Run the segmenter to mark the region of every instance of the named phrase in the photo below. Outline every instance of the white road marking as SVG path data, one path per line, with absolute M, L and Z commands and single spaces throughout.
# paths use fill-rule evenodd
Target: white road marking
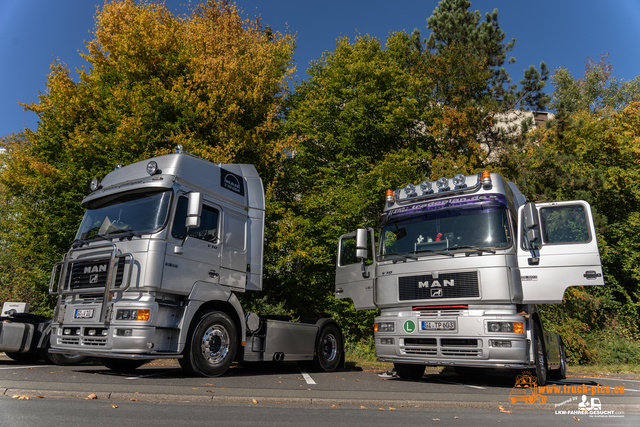
M 309 374 L 302 370 L 300 370 L 301 373 L 305 380 L 307 384 L 316 384 L 316 383 L 311 377 Z
M 0 368 L 0 370 L 19 369 L 23 369 L 42 368 L 59 368 L 62 366 L 54 365 L 35 365 L 33 366 L 22 366 L 4 367 Z
M 484 387 L 470 385 L 454 382 L 447 381 L 443 380 L 437 379 L 437 381 L 450 384 L 459 385 L 463 385 L 463 386 L 482 390 L 487 389 Z

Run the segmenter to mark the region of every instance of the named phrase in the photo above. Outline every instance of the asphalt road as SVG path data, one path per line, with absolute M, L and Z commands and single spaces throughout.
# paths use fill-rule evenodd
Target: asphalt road
M 330 423 L 337 425 L 388 425 L 388 416 L 397 422 L 438 419 L 439 425 L 459 425 L 466 420 L 476 425 L 499 422 L 525 421 L 533 416 L 551 425 L 575 422 L 575 418 L 592 425 L 640 425 L 640 379 L 636 376 L 615 376 L 600 378 L 589 376 L 575 376 L 549 384 L 557 388 L 546 391 L 546 403 L 509 402 L 516 372 L 492 371 L 483 376 L 461 377 L 446 369 L 428 369 L 420 381 L 406 381 L 396 377 L 382 378 L 376 369 L 354 369 L 331 373 L 303 372 L 294 364 L 270 365 L 252 368 L 234 367 L 224 376 L 215 378 L 198 378 L 185 376 L 176 361 L 154 361 L 129 374 L 117 374 L 96 363 L 65 367 L 41 364 L 23 365 L 0 355 L 0 426 L 33 425 L 33 421 L 48 414 L 52 425 L 61 425 L 64 420 L 77 420 L 63 425 L 88 425 L 79 421 L 91 414 L 91 426 L 107 425 L 110 418 L 126 417 L 138 408 L 145 420 L 153 420 L 155 425 L 176 425 L 188 420 L 187 425 L 197 425 L 202 413 L 224 425 L 268 425 L 279 420 L 278 425 L 296 424 L 315 425 Z M 592 414 L 578 410 L 583 395 L 587 403 L 600 404 L 601 412 Z M 238 407 L 242 408 L 243 419 L 238 417 Z

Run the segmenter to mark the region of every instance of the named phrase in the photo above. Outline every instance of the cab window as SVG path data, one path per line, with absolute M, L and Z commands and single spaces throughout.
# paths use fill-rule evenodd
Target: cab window
M 189 228 L 189 237 L 209 242 L 215 242 L 218 237 L 218 224 L 219 210 L 205 204 L 202 209 L 199 228 Z M 179 198 L 172 228 L 172 237 L 179 239 L 184 239 L 186 231 L 185 223 L 186 219 L 188 202 L 187 198 L 183 196 Z

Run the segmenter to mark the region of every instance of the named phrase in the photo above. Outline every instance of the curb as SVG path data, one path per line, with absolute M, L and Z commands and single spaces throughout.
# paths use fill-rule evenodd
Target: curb
M 474 402 L 447 401 L 401 400 L 344 399 L 316 398 L 268 397 L 252 396 L 212 396 L 147 393 L 115 392 L 102 392 L 88 393 L 84 391 L 67 391 L 39 390 L 12 388 L 0 389 L 0 395 L 5 397 L 22 396 L 27 396 L 32 399 L 37 398 L 66 398 L 87 399 L 89 394 L 95 394 L 96 400 L 117 401 L 172 402 L 189 403 L 214 403 L 249 404 L 267 404 L 271 405 L 284 404 L 294 405 L 345 406 L 356 406 L 376 408 L 389 407 L 417 407 L 424 408 L 453 407 L 469 409 L 491 409 L 498 410 L 501 405 L 507 410 L 556 410 L 555 404 L 536 404 L 535 406 L 523 403 L 512 404 L 496 401 Z M 639 411 L 638 405 L 626 404 L 609 404 L 606 409 L 621 411 Z

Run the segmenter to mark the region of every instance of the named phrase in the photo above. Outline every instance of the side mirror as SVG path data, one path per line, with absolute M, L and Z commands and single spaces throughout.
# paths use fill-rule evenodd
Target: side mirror
M 368 258 L 367 249 L 367 234 L 368 234 L 366 229 L 362 228 L 363 229 L 357 229 L 356 234 L 356 258 L 363 260 Z
M 187 217 L 185 222 L 186 228 L 198 228 L 200 225 L 200 218 L 202 210 L 202 194 L 198 192 L 193 192 L 188 194 L 188 198 Z

